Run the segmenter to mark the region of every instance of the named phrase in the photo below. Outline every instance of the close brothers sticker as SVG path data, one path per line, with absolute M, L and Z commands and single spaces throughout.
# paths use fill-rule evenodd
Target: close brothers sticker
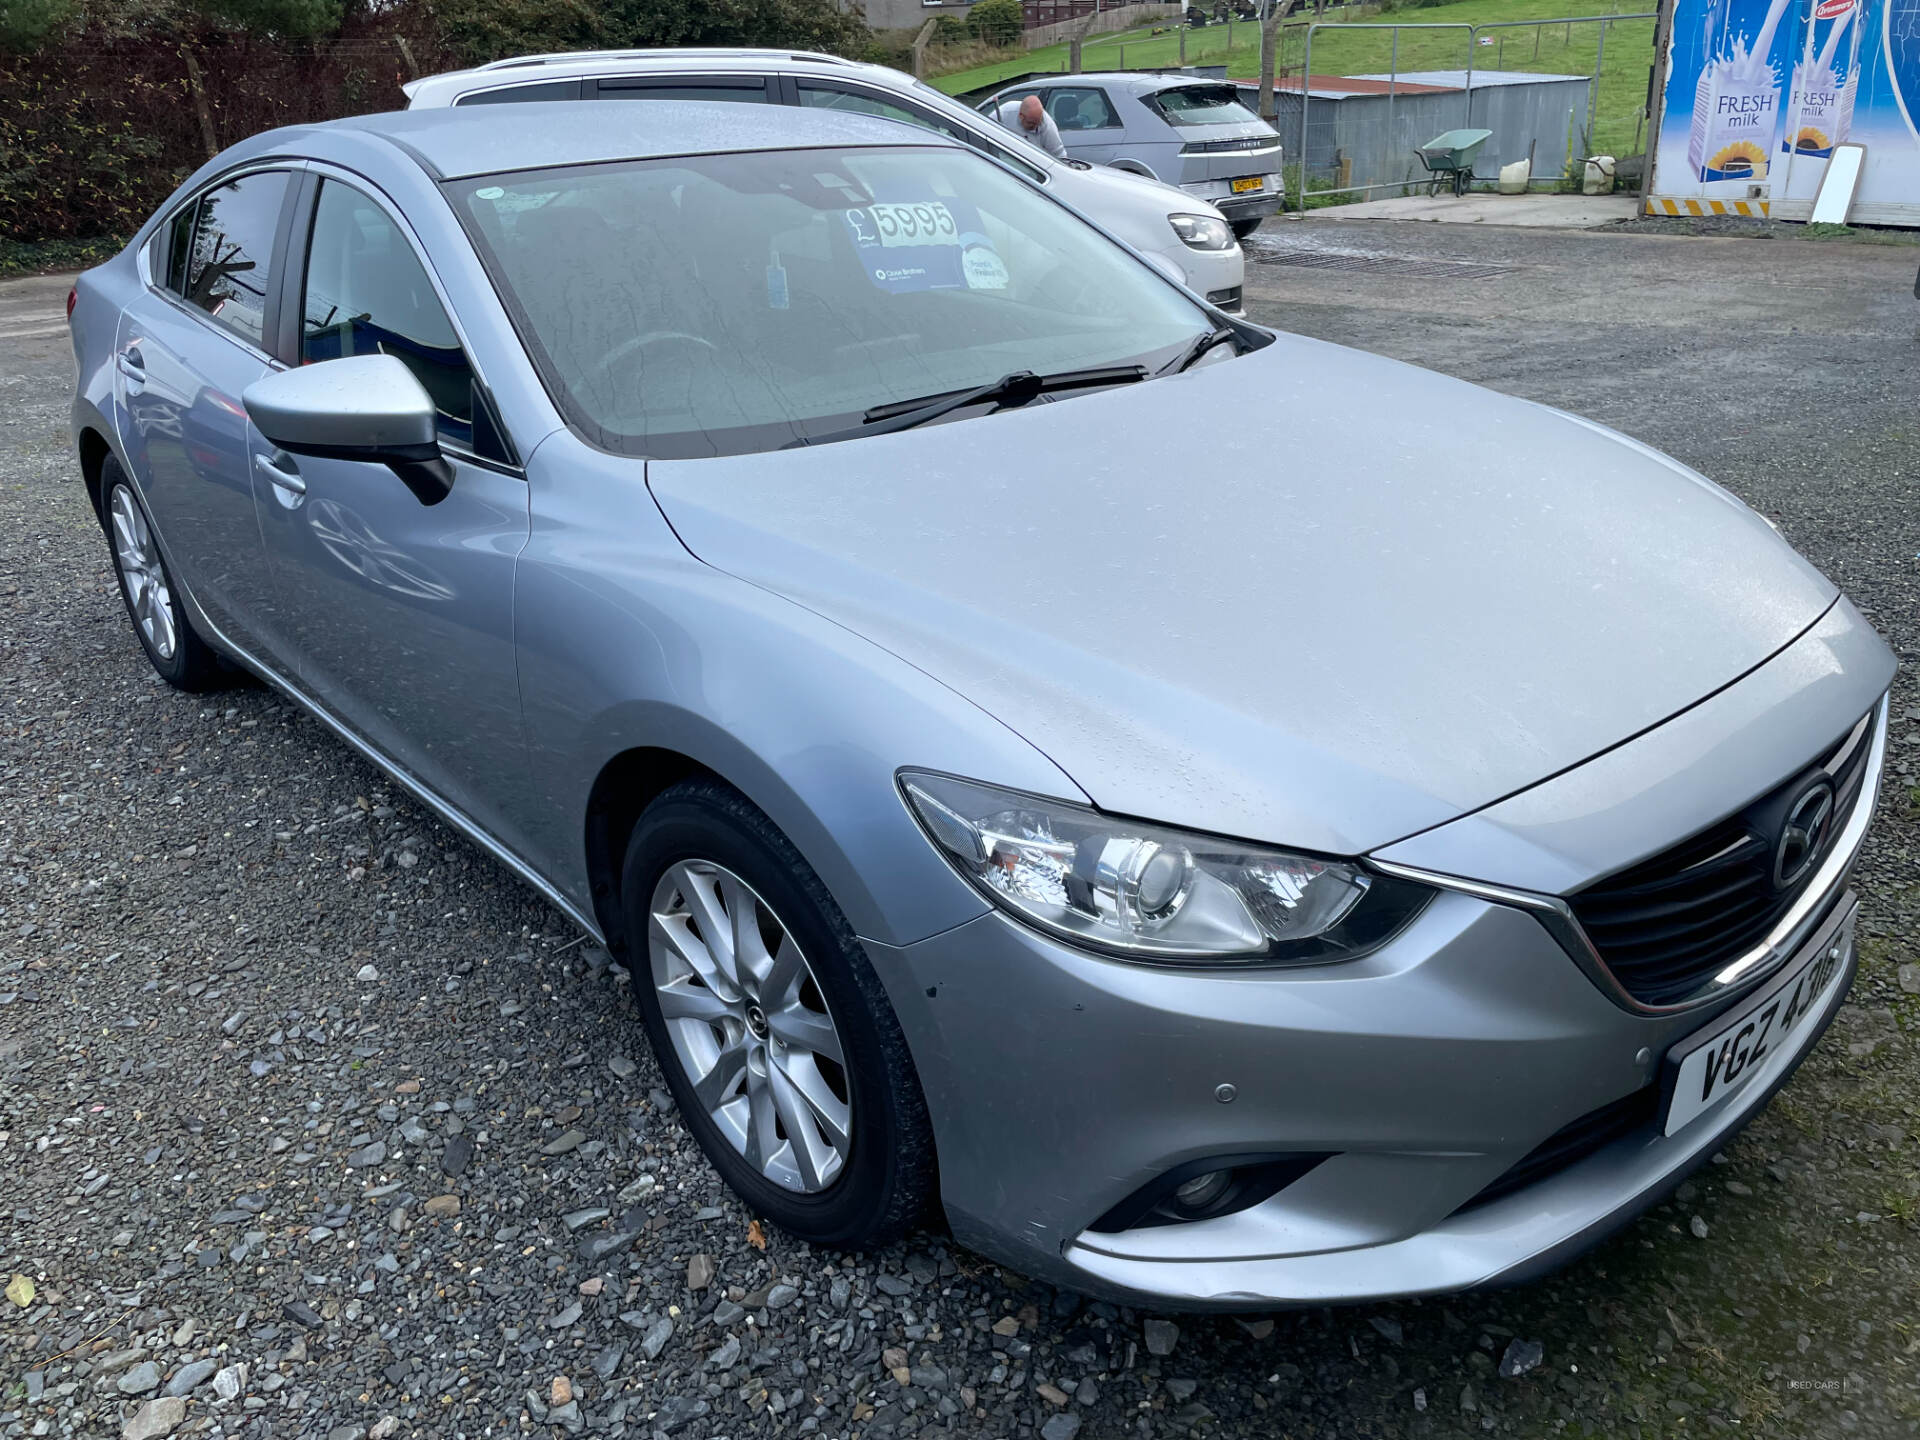
M 896 294 L 942 289 L 1005 290 L 1010 282 L 1007 266 L 979 225 L 977 214 L 968 206 L 931 199 L 904 201 L 876 200 L 868 206 L 844 210 L 843 214 L 856 250 L 875 287 Z

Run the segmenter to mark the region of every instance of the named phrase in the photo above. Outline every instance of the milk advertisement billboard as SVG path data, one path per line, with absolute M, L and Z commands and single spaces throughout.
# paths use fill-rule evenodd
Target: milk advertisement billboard
M 1727 213 L 1805 219 L 1835 145 L 1849 141 L 1866 145 L 1867 158 L 1851 217 L 1861 223 L 1920 224 L 1920 0 L 1678 0 L 1671 23 L 1661 126 L 1657 136 L 1647 210 L 1654 214 Z

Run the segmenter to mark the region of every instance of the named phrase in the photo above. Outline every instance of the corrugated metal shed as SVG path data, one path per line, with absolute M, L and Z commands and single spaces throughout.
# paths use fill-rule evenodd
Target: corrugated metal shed
M 1501 71 L 1473 71 L 1469 93 L 1466 70 L 1347 76 L 1288 77 L 1274 90 L 1275 124 L 1287 148 L 1289 164 L 1303 157 L 1310 178 L 1332 180 L 1341 177 L 1343 159 L 1351 162 L 1349 185 L 1425 184 L 1426 174 L 1414 152 L 1419 145 L 1449 129 L 1472 127 L 1494 131 L 1476 159 L 1476 178 L 1493 179 L 1501 166 L 1532 155 L 1534 176 L 1558 175 L 1586 148 L 1590 77 Z M 1303 89 L 1306 93 L 1307 132 L 1302 156 L 1301 117 Z

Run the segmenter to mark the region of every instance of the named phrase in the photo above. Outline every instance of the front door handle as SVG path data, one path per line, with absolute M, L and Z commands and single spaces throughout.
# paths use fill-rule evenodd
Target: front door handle
M 116 354 L 116 367 L 123 376 L 132 381 L 144 383 L 146 376 L 146 368 L 142 357 L 137 347 L 131 346 Z
M 275 486 L 293 495 L 304 496 L 307 491 L 306 482 L 293 467 L 293 462 L 290 457 L 266 455 L 255 453 L 254 462 L 258 471 Z M 277 459 L 283 461 L 285 469 L 282 463 L 276 463 Z

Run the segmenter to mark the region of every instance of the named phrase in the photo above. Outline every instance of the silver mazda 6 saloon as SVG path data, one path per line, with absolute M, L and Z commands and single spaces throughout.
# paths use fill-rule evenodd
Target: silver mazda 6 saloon
M 251 672 L 287 692 L 630 966 L 650 1040 L 688 1127 L 751 1208 L 816 1244 L 873 1247 L 941 1215 L 964 1244 L 1064 1287 L 1180 1308 L 1252 1308 L 1449 1290 L 1537 1274 L 1626 1222 L 1724 1144 L 1792 1073 L 1841 1003 L 1855 969 L 1852 867 L 1878 796 L 1893 657 L 1856 610 L 1749 509 L 1682 465 L 1578 418 L 1365 354 L 1228 320 L 1018 174 L 927 131 L 831 109 L 584 102 L 420 111 L 261 134 L 205 165 L 73 298 L 76 451 L 141 647 L 171 685 L 197 691 Z

